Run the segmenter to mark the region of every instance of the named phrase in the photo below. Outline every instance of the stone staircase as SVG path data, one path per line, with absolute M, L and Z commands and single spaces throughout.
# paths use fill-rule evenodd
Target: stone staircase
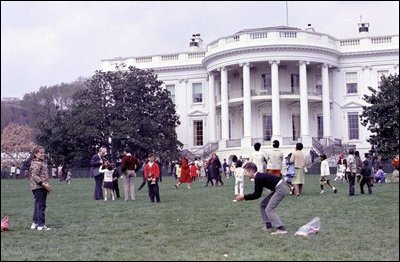
M 197 149 L 193 151 L 186 150 L 188 149 L 181 150 L 180 154 L 182 155 L 186 155 L 187 158 L 193 160 L 196 158 L 204 158 L 211 155 L 211 153 L 212 153 L 218 150 L 219 146 L 218 147 L 218 142 L 212 143 L 210 142 L 200 148 Z
M 336 172 L 336 165 L 338 161 L 340 153 L 347 153 L 350 148 L 356 149 L 355 145 L 346 144 L 342 144 L 342 141 L 339 139 L 334 139 L 328 138 L 318 139 L 314 137 L 312 139 L 312 145 L 314 149 L 318 155 L 325 154 L 327 157 L 330 169 L 332 174 Z M 320 158 L 316 158 L 313 163 L 308 166 L 309 174 L 320 174 Z

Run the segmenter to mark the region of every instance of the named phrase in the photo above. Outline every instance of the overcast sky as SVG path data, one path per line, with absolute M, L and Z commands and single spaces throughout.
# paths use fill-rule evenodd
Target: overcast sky
M 38 91 L 41 86 L 50 86 L 64 82 L 69 83 L 81 76 L 86 77 L 92 76 L 96 70 L 100 68 L 100 60 L 117 57 L 140 56 L 188 51 L 191 35 L 199 32 L 205 44 L 245 29 L 286 25 L 286 1 L 252 2 L 222 2 L 218 1 L 208 2 L 204 1 L 194 2 L 81 2 L 15 2 L 1 1 L 1 97 L 21 97 L 25 94 Z M 325 33 L 337 38 L 358 37 L 358 24 L 362 15 L 362 21 L 370 23 L 370 35 L 375 36 L 399 34 L 399 1 L 380 2 L 376 1 L 368 1 L 294 2 L 288 1 L 289 26 L 304 29 L 310 22 L 317 32 Z

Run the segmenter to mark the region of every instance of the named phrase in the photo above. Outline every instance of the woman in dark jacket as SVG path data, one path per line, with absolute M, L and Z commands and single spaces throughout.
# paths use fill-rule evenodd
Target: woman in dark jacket
M 214 154 L 213 152 L 212 157 L 209 161 L 208 166 L 208 171 L 212 179 L 214 186 L 217 186 L 217 181 L 223 182 L 221 181 L 220 180 L 220 176 L 221 162 L 215 152 Z M 222 183 L 221 183 L 222 185 L 224 184 Z

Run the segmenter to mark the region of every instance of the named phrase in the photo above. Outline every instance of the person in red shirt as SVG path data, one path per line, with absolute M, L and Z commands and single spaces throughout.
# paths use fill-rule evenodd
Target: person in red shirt
M 180 176 L 178 184 L 175 185 L 175 186 L 177 190 L 182 183 L 186 183 L 187 185 L 187 189 L 189 190 L 191 189 L 191 185 L 192 179 L 190 175 L 190 172 L 188 160 L 185 156 L 182 156 L 181 161 L 181 176 Z
M 147 182 L 149 193 L 150 201 L 154 203 L 156 199 L 157 204 L 159 201 L 160 203 L 160 199 L 158 182 L 160 174 L 160 170 L 158 165 L 155 161 L 155 157 L 153 153 L 149 153 L 148 157 L 148 161 L 145 166 L 144 169 L 144 177 Z
M 398 170 L 399 170 L 399 155 L 395 156 L 395 157 L 392 161 L 393 167 Z
M 191 181 L 194 182 L 198 174 L 198 169 L 194 162 L 193 162 L 189 164 L 190 173 Z

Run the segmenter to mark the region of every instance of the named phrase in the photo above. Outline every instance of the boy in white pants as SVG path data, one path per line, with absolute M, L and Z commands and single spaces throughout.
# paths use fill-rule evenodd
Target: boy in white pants
M 235 182 L 235 197 L 238 195 L 243 195 L 244 193 L 244 170 L 242 167 L 242 160 L 241 162 L 240 160 L 236 162 L 236 166 L 234 170 Z M 235 200 L 234 198 L 233 202 L 237 202 L 236 198 Z

